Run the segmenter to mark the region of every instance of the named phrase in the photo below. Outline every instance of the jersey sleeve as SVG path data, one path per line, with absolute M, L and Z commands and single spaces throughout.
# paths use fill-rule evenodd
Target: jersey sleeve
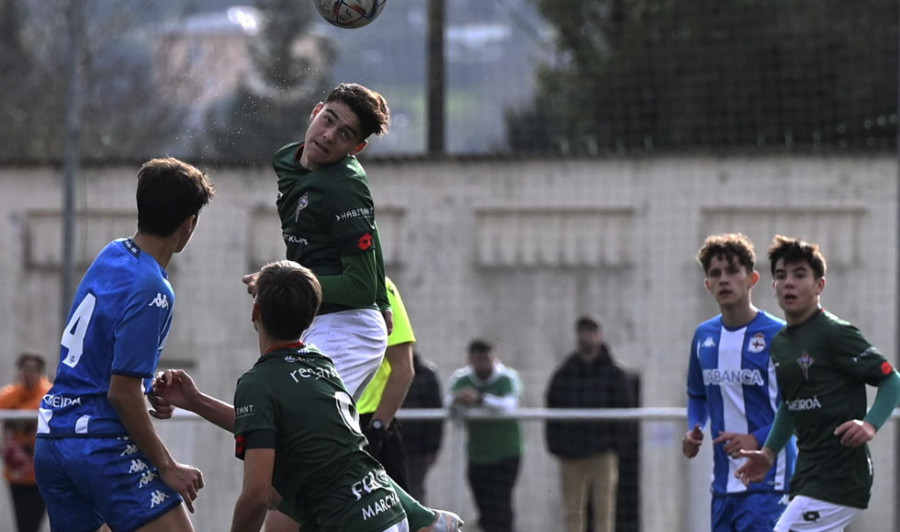
M 387 290 L 388 299 L 393 313 L 393 330 L 388 339 L 388 346 L 414 342 L 416 341 L 409 317 L 399 291 L 390 279 L 386 278 L 385 283 Z
M 355 307 L 369 306 L 378 298 L 378 292 L 377 258 L 374 250 L 364 253 L 345 256 L 341 258 L 342 270 L 340 274 L 318 276 L 322 289 L 323 301 L 330 303 L 342 304 Z
M 247 448 L 275 448 L 277 436 L 277 412 L 273 397 L 266 386 L 262 386 L 245 376 L 239 379 L 234 398 L 235 418 L 235 455 L 242 460 Z
M 699 362 L 698 345 L 698 336 L 695 334 L 692 340 L 689 363 L 687 381 L 687 393 L 689 397 L 706 399 L 706 389 L 703 382 L 702 369 Z
M 341 256 L 365 252 L 374 249 L 377 243 L 374 237 L 375 231 L 375 222 L 374 203 L 368 186 L 361 181 L 351 178 L 341 179 L 339 183 L 328 192 L 332 195 L 331 201 L 332 209 L 331 235 L 334 245 Z
M 504 411 L 515 410 L 518 406 L 522 388 L 521 381 L 516 371 L 510 371 L 502 379 L 498 380 L 497 385 L 496 393 L 484 393 L 483 398 L 484 406 L 492 409 Z
M 170 324 L 174 302 L 174 293 L 167 284 L 148 284 L 133 292 L 125 303 L 122 315 L 114 330 L 114 343 L 111 373 L 144 378 L 153 376 L 157 367 L 159 355 L 164 345 Z
M 894 371 L 893 367 L 875 347 L 869 343 L 858 328 L 849 324 L 838 326 L 834 332 L 834 338 L 831 339 L 835 354 L 834 364 L 849 375 L 874 386 Z
M 708 410 L 706 393 L 706 389 L 703 383 L 702 371 L 699 360 L 698 349 L 698 337 L 696 332 L 691 342 L 689 365 L 687 379 L 687 387 L 688 403 L 687 414 L 688 428 L 691 429 L 696 426 L 704 427 L 708 419 Z
M 452 405 L 457 392 L 463 388 L 465 384 L 464 379 L 464 369 L 460 369 L 453 373 L 448 381 L 447 390 L 444 399 L 445 405 L 448 406 Z

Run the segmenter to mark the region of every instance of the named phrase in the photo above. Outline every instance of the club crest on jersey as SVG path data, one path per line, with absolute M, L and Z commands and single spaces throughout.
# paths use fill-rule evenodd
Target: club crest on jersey
M 806 352 L 804 352 L 797 360 L 798 365 L 799 365 L 804 376 L 805 380 L 809 380 L 809 370 L 810 366 L 814 363 L 815 359 Z
M 299 213 L 309 205 L 308 192 L 306 192 L 299 198 L 297 206 L 295 213 L 295 222 L 299 221 Z
M 760 353 L 766 348 L 766 344 L 765 337 L 763 333 L 755 333 L 751 338 L 748 344 L 748 351 L 755 353 Z

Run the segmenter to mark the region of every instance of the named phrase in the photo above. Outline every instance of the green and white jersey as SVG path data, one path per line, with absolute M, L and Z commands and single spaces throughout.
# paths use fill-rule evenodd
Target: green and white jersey
M 286 247 L 286 258 L 308 267 L 318 276 L 341 275 L 343 267 L 342 257 L 373 251 L 375 255 L 375 269 L 373 278 L 378 284 L 377 292 L 386 300 L 384 285 L 384 265 L 380 239 L 375 219 L 375 210 L 367 175 L 355 156 L 348 156 L 337 162 L 314 171 L 307 170 L 298 163 L 302 143 L 296 142 L 283 147 L 274 155 L 273 166 L 278 178 L 278 197 L 276 204 L 282 227 L 282 234 Z M 379 308 L 378 302 L 374 300 L 358 306 L 350 306 L 329 301 L 329 294 L 323 289 L 323 301 L 319 313 L 323 314 L 356 308 Z
M 275 461 L 272 484 L 293 514 L 313 519 L 322 532 L 339 531 L 380 532 L 406 518 L 399 499 L 380 464 L 361 448 L 365 443 L 354 404 L 331 360 L 313 347 L 294 344 L 273 350 L 259 358 L 256 364 L 239 379 L 234 398 L 236 454 L 241 459 L 248 448 L 275 448 Z
M 468 420 L 468 440 L 467 449 L 469 462 L 476 464 L 490 464 L 504 459 L 521 456 L 524 448 L 524 443 L 521 425 L 517 419 L 496 419 L 476 420 Z M 455 371 L 451 376 L 446 400 L 447 404 L 451 404 L 456 393 L 466 387 L 472 387 L 482 394 L 482 406 L 499 411 L 507 411 L 517 409 L 522 390 L 522 384 L 518 372 L 498 362 L 494 366 L 494 372 L 486 379 L 482 379 L 477 376 L 471 366 L 466 366 Z
M 866 385 L 876 385 L 894 370 L 876 348 L 870 344 L 856 327 L 822 309 L 802 324 L 784 327 L 773 339 L 771 353 L 784 404 L 795 428 L 799 453 L 795 473 L 791 481 L 791 495 L 802 495 L 837 504 L 866 509 L 870 497 L 873 475 L 872 463 L 867 444 L 855 449 L 844 447 L 834 432 L 836 427 L 849 420 L 864 418 L 867 410 Z

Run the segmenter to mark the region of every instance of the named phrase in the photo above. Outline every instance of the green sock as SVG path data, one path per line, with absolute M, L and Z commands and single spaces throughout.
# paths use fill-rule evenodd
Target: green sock
M 420 528 L 429 526 L 435 521 L 437 514 L 432 510 L 423 506 L 398 485 L 392 478 L 390 481 L 391 485 L 399 497 L 401 505 L 407 515 L 410 530 L 414 532 Z

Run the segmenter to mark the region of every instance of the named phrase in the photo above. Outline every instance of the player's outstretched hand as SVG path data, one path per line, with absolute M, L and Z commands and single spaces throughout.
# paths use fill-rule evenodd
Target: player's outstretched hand
M 256 273 L 247 274 L 242 277 L 242 281 L 247 287 L 247 291 L 252 297 L 256 298 L 257 288 L 257 280 L 260 272 L 254 272 Z
M 713 440 L 713 444 L 723 444 L 723 451 L 729 456 L 735 459 L 739 457 L 738 452 L 742 450 L 757 450 L 759 447 L 759 443 L 753 434 L 745 434 L 730 432 L 720 431 L 718 437 Z
M 198 492 L 204 485 L 201 471 L 193 466 L 173 462 L 171 467 L 164 469 L 160 469 L 160 479 L 168 486 L 181 495 L 189 511 L 194 512 L 193 502 L 197 497 Z
M 695 425 L 693 429 L 685 433 L 682 442 L 682 453 L 688 458 L 694 458 L 698 453 L 704 436 L 700 425 Z
M 773 451 L 764 446 L 761 450 L 742 450 L 737 452 L 738 458 L 746 458 L 746 460 L 735 472 L 735 477 L 739 479 L 745 486 L 752 482 L 758 482 L 762 481 L 774 462 L 775 456 Z
M 856 420 L 850 420 L 843 423 L 836 428 L 834 432 L 835 436 L 840 437 L 841 444 L 846 447 L 857 448 L 872 440 L 876 433 L 875 427 L 870 423 L 866 421 Z
M 158 373 L 154 381 L 152 394 L 157 400 L 186 410 L 193 410 L 193 406 L 200 396 L 200 392 L 190 375 L 183 370 L 174 370 L 170 369 Z

